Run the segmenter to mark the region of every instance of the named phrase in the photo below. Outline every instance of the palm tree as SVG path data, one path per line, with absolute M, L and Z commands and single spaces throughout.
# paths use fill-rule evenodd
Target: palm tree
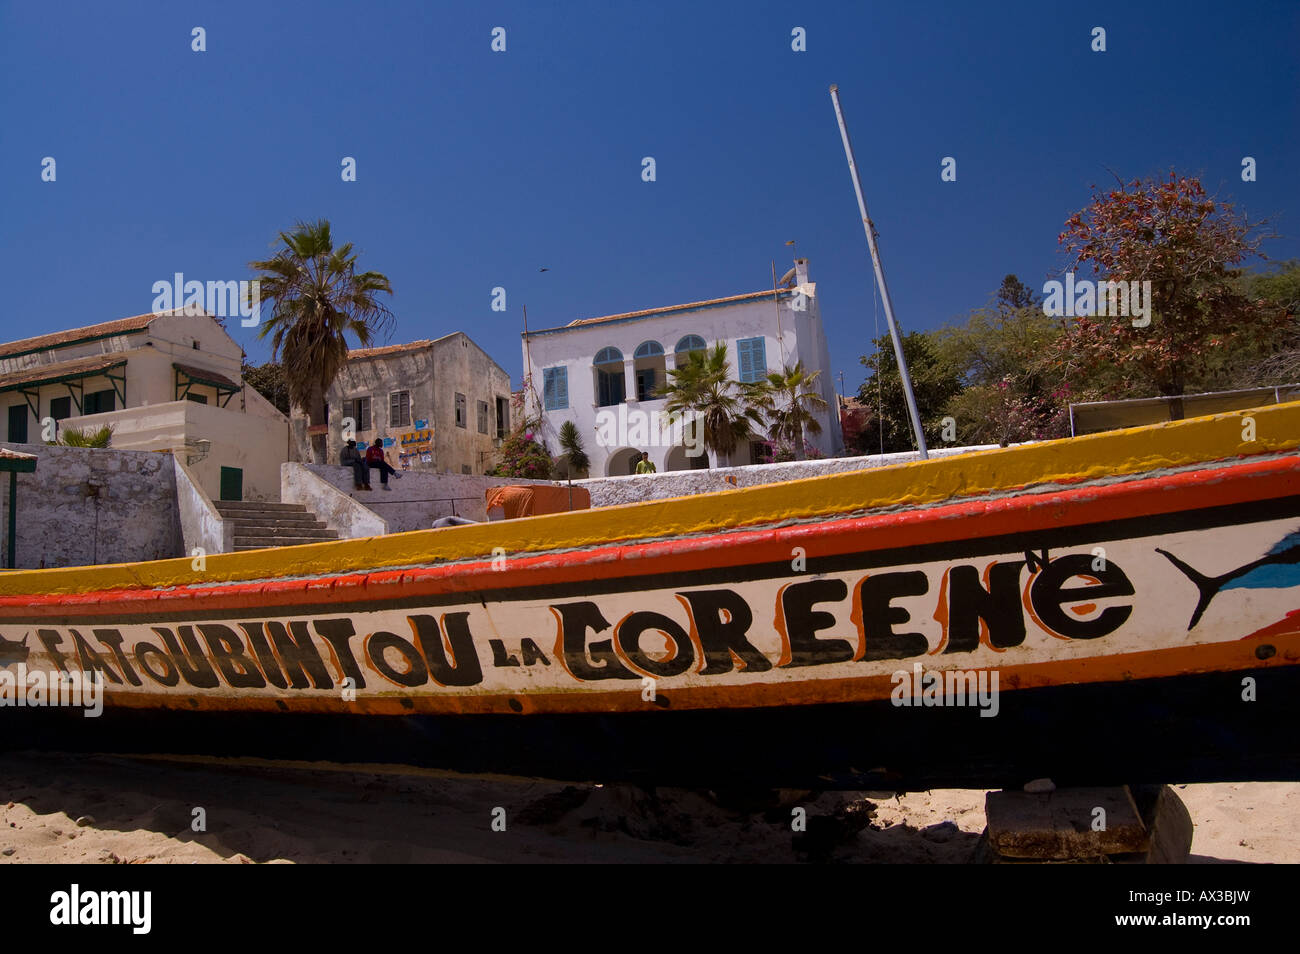
M 272 336 L 272 361 L 281 356 L 290 401 L 308 416 L 311 453 L 321 463 L 325 455 L 325 395 L 347 360 L 348 346 L 344 333 L 350 332 L 362 346 L 370 345 L 378 333 L 389 331 L 393 313 L 375 299 L 378 292 L 392 293 L 389 279 L 378 271 L 357 272 L 357 257 L 350 242 L 335 249 L 328 220 L 297 224 L 293 232 L 278 234 L 283 245 L 271 259 L 251 262 L 249 267 L 263 273 L 258 279 L 261 300 L 272 302 L 272 314 L 261 326 L 259 337 Z
M 582 443 L 581 436 L 575 424 L 570 420 L 566 420 L 560 427 L 558 437 L 566 462 L 566 469 L 570 478 L 575 474 L 583 474 L 589 470 L 590 462 Z
M 758 399 L 771 423 L 770 435 L 774 441 L 791 445 L 797 461 L 805 459 L 804 433 L 819 434 L 822 426 L 813 412 L 827 408 L 827 402 L 815 387 L 821 370 L 807 372 L 799 360 L 793 368 L 786 366 L 780 371 L 771 372 L 762 383 Z
M 668 372 L 670 382 L 660 389 L 660 395 L 667 398 L 665 409 L 670 415 L 695 420 L 694 426 L 702 426 L 704 447 L 728 459 L 742 440 L 746 440 L 757 426 L 761 426 L 761 406 L 755 399 L 754 389 L 731 379 L 731 371 L 725 343 L 720 341 L 710 350 L 689 352 L 686 363 Z

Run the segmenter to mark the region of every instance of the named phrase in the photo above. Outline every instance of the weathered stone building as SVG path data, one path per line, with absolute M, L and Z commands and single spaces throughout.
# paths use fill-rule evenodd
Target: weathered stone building
M 329 463 L 336 462 L 344 442 L 343 420 L 351 417 L 358 445 L 372 443 L 376 437 L 382 438 L 391 459 L 398 468 L 460 474 L 481 474 L 494 463 L 494 451 L 510 426 L 510 376 L 464 333 L 457 332 L 432 340 L 351 351 L 347 363 L 327 393 L 327 451 Z M 305 442 L 307 418 L 295 407 L 292 422 L 296 441 Z

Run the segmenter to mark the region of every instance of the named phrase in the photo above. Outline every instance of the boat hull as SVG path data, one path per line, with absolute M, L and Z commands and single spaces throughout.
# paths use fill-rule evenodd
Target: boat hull
M 2 689 L 30 676 L 48 687 L 81 672 L 103 690 L 106 713 L 72 734 L 102 752 L 160 745 L 215 753 L 412 762 L 462 770 L 670 784 L 869 788 L 996 784 L 1025 775 L 1125 781 L 1295 777 L 1300 746 L 1280 729 L 1300 714 L 1294 683 L 1300 662 L 1300 457 L 1287 446 L 1246 457 L 1018 484 L 1013 467 L 968 492 L 892 508 L 870 503 L 891 475 L 858 475 L 718 496 L 718 514 L 685 533 L 680 515 L 707 498 L 468 528 L 282 551 L 280 572 L 227 561 L 217 573 L 152 570 L 84 570 L 84 577 L 17 574 L 0 593 L 0 702 L 41 733 L 69 723 L 37 705 L 7 705 Z M 662 522 L 664 533 L 628 530 L 621 539 L 573 547 L 526 540 L 528 530 L 554 528 L 559 543 L 571 521 L 605 520 L 616 537 L 621 517 L 641 529 Z M 793 515 L 779 495 L 808 496 L 810 483 L 825 489 L 832 502 Z M 453 557 L 395 564 L 393 555 L 425 540 Z M 962 460 L 912 472 L 950 477 Z M 59 584 L 21 593 L 24 579 Z

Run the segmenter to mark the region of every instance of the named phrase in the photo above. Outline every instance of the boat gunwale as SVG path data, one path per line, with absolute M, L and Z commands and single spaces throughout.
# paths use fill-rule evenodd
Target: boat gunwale
M 463 566 L 499 553 L 518 561 L 523 554 L 553 554 L 787 525 L 797 521 L 822 522 L 868 512 L 921 512 L 946 504 L 1025 493 L 1052 486 L 1103 485 L 1157 474 L 1287 456 L 1300 449 L 1300 401 L 1118 431 L 1009 447 L 716 492 L 498 522 L 228 554 L 208 554 L 198 571 L 189 557 L 139 563 L 13 571 L 0 576 L 0 601 L 40 594 L 67 596 L 86 593 L 145 589 L 181 592 L 236 583 L 330 579 L 353 573 L 401 572 L 433 563 Z M 1243 417 L 1254 417 L 1255 441 L 1241 441 Z M 1224 439 L 1227 426 L 1235 430 L 1235 440 Z

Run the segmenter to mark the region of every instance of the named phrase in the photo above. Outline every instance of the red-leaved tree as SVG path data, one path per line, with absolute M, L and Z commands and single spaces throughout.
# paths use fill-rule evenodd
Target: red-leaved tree
M 1055 349 L 1069 380 L 1109 379 L 1116 394 L 1182 396 L 1188 388 L 1212 384 L 1225 352 L 1237 342 L 1276 334 L 1286 320 L 1285 311 L 1265 306 L 1244 296 L 1234 281 L 1241 272 L 1235 267 L 1258 252 L 1263 236 L 1228 204 L 1208 196 L 1198 179 L 1170 173 L 1168 177 L 1136 180 L 1104 194 L 1094 188 L 1091 204 L 1068 219 L 1058 241 L 1073 257 L 1077 278 L 1151 283 L 1150 323 L 1136 328 L 1130 316 L 1083 316 L 1068 324 Z M 1174 401 L 1173 418 L 1182 418 L 1181 401 Z

